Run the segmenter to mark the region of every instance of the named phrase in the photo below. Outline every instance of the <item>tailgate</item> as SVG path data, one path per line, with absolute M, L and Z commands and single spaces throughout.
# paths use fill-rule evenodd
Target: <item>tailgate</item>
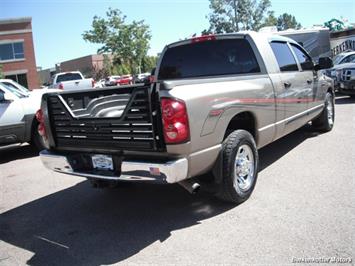
M 80 80 L 66 81 L 61 82 L 64 90 L 80 90 L 92 88 L 92 86 L 91 79 L 84 79 Z
M 164 150 L 158 121 L 157 116 L 161 111 L 153 109 L 159 106 L 152 102 L 152 89 L 148 86 L 128 86 L 126 87 L 118 87 L 106 89 L 45 94 L 43 98 L 42 107 L 47 114 L 45 122 L 51 148 L 58 150 L 114 153 L 125 150 L 142 151 L 160 151 Z

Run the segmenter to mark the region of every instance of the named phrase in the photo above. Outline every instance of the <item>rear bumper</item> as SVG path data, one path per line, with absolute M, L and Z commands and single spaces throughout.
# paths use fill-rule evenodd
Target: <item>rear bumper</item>
M 139 161 L 122 161 L 121 168 L 121 174 L 118 176 L 110 173 L 106 175 L 98 172 L 83 172 L 74 170 L 66 156 L 52 153 L 46 150 L 40 152 L 40 157 L 46 168 L 58 172 L 90 178 L 109 180 L 136 181 L 146 181 L 162 183 L 175 183 L 183 180 L 188 177 L 188 159 L 183 158 L 163 163 L 154 163 Z

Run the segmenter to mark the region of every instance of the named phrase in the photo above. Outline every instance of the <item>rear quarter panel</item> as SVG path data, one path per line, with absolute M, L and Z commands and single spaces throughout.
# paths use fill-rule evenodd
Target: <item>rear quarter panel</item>
M 250 112 L 254 115 L 256 129 L 262 128 L 275 122 L 275 102 L 273 88 L 271 81 L 267 75 L 244 75 L 244 76 L 224 78 L 204 79 L 196 80 L 192 82 L 194 84 L 174 86 L 173 89 L 159 92 L 161 97 L 172 97 L 184 100 L 186 104 L 188 113 L 191 139 L 188 144 L 180 145 L 171 145 L 167 146 L 168 152 L 188 154 L 196 152 L 222 143 L 228 125 L 233 117 L 242 112 Z M 274 129 L 270 127 L 270 131 L 261 133 L 262 135 L 257 134 L 257 143 L 261 145 L 272 140 L 274 136 Z

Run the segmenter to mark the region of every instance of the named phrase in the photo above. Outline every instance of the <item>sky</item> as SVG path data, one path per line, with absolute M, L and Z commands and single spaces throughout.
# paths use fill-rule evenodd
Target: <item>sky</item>
M 0 19 L 31 16 L 36 59 L 36 64 L 44 69 L 52 67 L 57 63 L 91 54 L 95 54 L 100 46 L 86 42 L 82 38 L 82 32 L 91 29 L 91 25 L 94 15 L 104 17 L 109 7 L 120 9 L 127 17 L 127 22 L 143 20 L 149 25 L 152 35 L 149 54 L 154 55 L 162 51 L 165 45 L 183 38 L 189 37 L 195 33 L 199 35 L 201 31 L 209 27 L 207 16 L 210 12 L 208 0 L 122 0 L 109 1 L 105 0 L 46 0 L 0 0 Z M 332 18 L 346 17 L 350 22 L 355 22 L 355 0 L 271 0 L 272 5 L 270 10 L 274 10 L 276 17 L 285 12 L 295 16 L 298 21 L 305 27 L 310 27 L 315 24 L 322 24 Z

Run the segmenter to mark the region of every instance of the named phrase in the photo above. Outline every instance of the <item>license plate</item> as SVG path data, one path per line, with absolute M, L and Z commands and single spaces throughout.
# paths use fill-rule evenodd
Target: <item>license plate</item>
M 97 155 L 92 155 L 92 159 L 93 167 L 100 170 L 113 170 L 113 163 L 112 156 L 107 155 L 95 154 Z
M 344 86 L 345 88 L 344 83 L 340 83 L 340 88 L 344 88 Z

